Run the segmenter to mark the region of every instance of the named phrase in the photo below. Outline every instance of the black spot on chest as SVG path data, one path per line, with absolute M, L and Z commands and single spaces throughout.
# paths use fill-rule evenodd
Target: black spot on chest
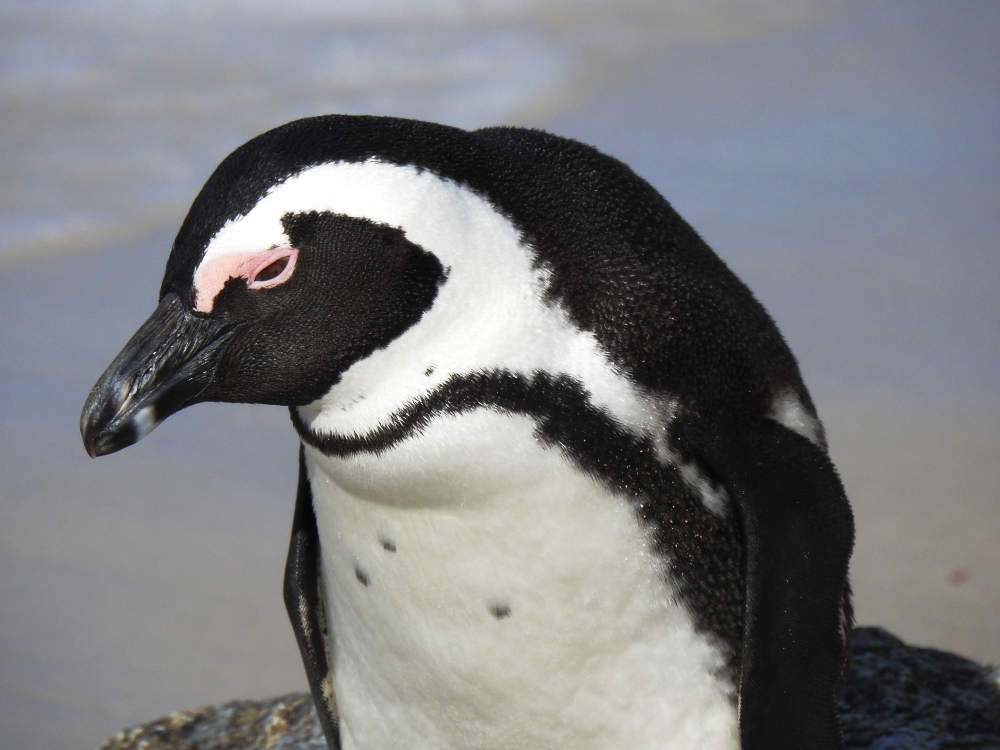
M 356 578 L 363 586 L 367 587 L 369 584 L 369 579 L 367 573 L 359 566 L 355 566 L 354 570 Z
M 502 620 L 511 616 L 511 610 L 509 606 L 505 604 L 497 604 L 490 607 L 490 612 L 493 617 L 498 620 Z

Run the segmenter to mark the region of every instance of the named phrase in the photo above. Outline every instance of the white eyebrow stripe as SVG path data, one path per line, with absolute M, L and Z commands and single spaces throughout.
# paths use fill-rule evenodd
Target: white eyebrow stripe
M 536 265 L 534 249 L 524 243 L 521 231 L 487 199 L 464 186 L 426 170 L 371 160 L 363 162 L 333 162 L 311 167 L 274 186 L 246 215 L 226 223 L 209 244 L 201 266 L 207 269 L 214 259 L 255 247 L 290 244 L 282 218 L 313 211 L 360 219 L 401 229 L 407 239 L 435 256 L 449 273 L 431 309 L 426 312 L 418 326 L 344 372 L 317 429 L 358 435 L 376 427 L 385 417 L 455 374 L 499 369 L 530 375 L 542 371 L 570 376 L 582 383 L 597 407 L 605 409 L 630 430 L 646 436 L 658 429 L 659 411 L 650 407 L 648 395 L 612 364 L 592 333 L 578 328 L 561 307 L 546 300 L 548 270 Z M 435 375 L 423 375 L 431 367 Z
M 317 401 L 298 409 L 301 417 L 319 434 L 363 435 L 378 428 L 391 415 L 443 384 L 452 375 L 501 370 L 530 378 L 541 372 L 570 377 L 583 385 L 592 404 L 639 438 L 651 438 L 661 461 L 679 466 L 682 476 L 712 512 L 724 515 L 729 500 L 724 488 L 714 486 L 695 465 L 684 464 L 667 446 L 667 435 L 678 406 L 668 394 L 650 394 L 613 363 L 592 332 L 580 329 L 561 306 L 547 301 L 548 269 L 535 263 L 535 253 L 518 228 L 483 197 L 461 185 L 426 170 L 371 160 L 357 163 L 334 162 L 311 167 L 272 187 L 248 214 L 228 222 L 211 242 L 199 269 L 253 246 L 290 245 L 282 218 L 312 211 L 362 219 L 401 229 L 409 240 L 435 256 L 449 273 L 433 305 L 417 325 L 344 371 L 335 387 Z

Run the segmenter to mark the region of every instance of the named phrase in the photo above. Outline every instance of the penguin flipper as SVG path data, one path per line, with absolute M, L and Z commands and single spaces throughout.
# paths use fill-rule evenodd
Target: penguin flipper
M 853 520 L 849 504 L 835 469 L 824 450 L 806 438 L 767 418 L 751 429 L 714 437 L 709 465 L 728 486 L 743 527 L 746 587 L 739 696 L 741 750 L 837 750 L 843 747 L 837 704 L 838 687 L 845 664 L 849 613 L 848 562 L 853 543 Z
M 320 562 L 320 547 L 311 489 L 306 469 L 304 447 L 300 445 L 298 487 L 289 552 L 286 563 L 284 583 L 284 600 L 299 647 L 316 710 L 329 750 L 340 750 L 336 703 L 333 687 L 332 673 L 328 660 L 326 645 L 327 640 L 325 611 L 321 593 Z

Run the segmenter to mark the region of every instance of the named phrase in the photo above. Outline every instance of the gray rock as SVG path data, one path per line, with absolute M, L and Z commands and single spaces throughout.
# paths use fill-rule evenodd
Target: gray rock
M 950 653 L 909 646 L 882 628 L 857 628 L 852 636 L 851 661 L 842 692 L 840 703 L 846 750 L 1000 750 L 1000 694 L 995 671 Z
M 1000 750 L 1000 694 L 996 672 L 950 653 L 908 646 L 881 628 L 857 628 L 852 638 L 851 661 L 840 700 L 846 749 L 855 750 Z M 263 701 L 234 701 L 218 708 L 205 708 L 175 713 L 141 727 L 121 731 L 102 746 L 99 750 L 326 750 L 311 698 L 302 692 Z
M 217 708 L 209 707 L 177 712 L 145 725 L 121 731 L 101 746 L 100 750 L 328 750 L 316 716 L 311 696 L 306 693 L 294 693 L 264 701 L 234 701 Z

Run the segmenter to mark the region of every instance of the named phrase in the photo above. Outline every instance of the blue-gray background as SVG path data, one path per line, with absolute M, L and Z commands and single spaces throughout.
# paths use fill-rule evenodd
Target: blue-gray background
M 295 117 L 331 112 L 394 114 L 471 127 L 502 123 L 533 125 L 578 138 L 623 159 L 658 187 L 759 295 L 793 346 L 829 431 L 831 448 L 857 512 L 858 540 L 853 569 L 859 622 L 887 626 L 909 640 L 1000 662 L 1000 303 L 1000 5 L 991 0 L 840 2 L 818 0 L 358 1 L 344 2 L 34 0 L 0 5 L 0 749 L 57 750 L 94 746 L 117 729 L 183 707 L 304 688 L 304 678 L 281 604 L 280 584 L 294 491 L 296 442 L 282 409 L 208 404 L 174 416 L 137 447 L 95 462 L 86 458 L 77 433 L 78 412 L 92 383 L 153 306 L 168 247 L 190 201 L 218 161 L 247 138 Z

